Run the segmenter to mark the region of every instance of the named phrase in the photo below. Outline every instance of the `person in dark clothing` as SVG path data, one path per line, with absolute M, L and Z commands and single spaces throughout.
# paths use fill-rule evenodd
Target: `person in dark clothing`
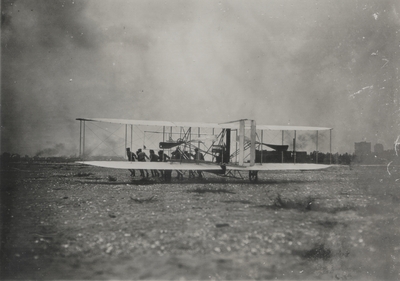
M 195 153 L 196 154 L 192 155 L 195 160 L 203 160 L 204 162 L 204 155 L 200 152 L 198 148 L 195 148 Z
M 204 161 L 204 155 L 200 152 L 198 148 L 195 148 L 195 153 L 196 154 L 192 155 L 196 162 L 197 161 L 199 160 Z M 202 172 L 199 170 L 197 171 L 199 178 L 200 178 L 204 177 L 202 176 Z
M 162 150 L 161 149 L 158 153 L 159 157 L 159 161 L 162 162 L 166 162 L 171 158 L 167 155 L 163 153 L 165 152 Z
M 222 154 L 222 150 L 221 150 L 217 152 L 215 157 L 216 163 L 222 163 L 222 157 L 223 159 Z
M 171 153 L 172 157 L 172 159 L 181 159 L 181 154 L 179 150 L 179 147 L 177 147 L 176 150 Z
M 182 156 L 182 155 L 180 151 L 179 147 L 177 147 L 176 150 L 171 153 L 172 157 L 170 158 L 176 160 L 181 160 Z M 177 178 L 179 179 L 183 179 L 183 175 L 179 170 L 175 170 L 177 171 Z
M 126 149 L 128 160 L 129 161 L 135 162 L 134 161 L 136 160 L 136 156 L 134 152 L 130 151 L 130 148 L 129 147 L 127 148 Z M 129 169 L 130 173 L 131 173 L 131 177 L 135 177 L 135 170 L 133 169 Z
M 141 150 L 143 149 L 138 149 L 137 154 L 137 160 L 140 162 L 146 162 L 146 158 L 149 159 L 149 158 L 146 154 L 146 153 Z M 141 169 L 140 172 L 142 177 L 145 177 L 144 172 L 145 171 L 146 173 L 146 177 L 149 177 L 149 174 L 147 170 L 146 170 Z
M 150 150 L 150 162 L 158 162 L 159 158 L 158 155 L 155 154 L 154 150 Z M 151 171 L 152 177 L 158 177 L 159 175 L 159 174 L 158 170 L 152 169 Z
M 165 152 L 162 150 L 161 149 L 158 153 L 159 159 L 158 157 L 158 161 L 162 162 L 166 162 L 171 158 L 167 155 L 163 153 Z M 167 180 L 169 178 L 170 180 L 172 171 L 171 170 L 163 171 L 165 170 L 160 170 L 161 176 L 159 176 Z

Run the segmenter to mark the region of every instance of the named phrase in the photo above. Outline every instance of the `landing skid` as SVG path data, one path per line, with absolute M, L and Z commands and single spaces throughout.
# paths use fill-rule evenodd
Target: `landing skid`
M 244 180 L 245 179 L 240 172 L 241 171 L 233 170 L 227 170 L 224 175 L 223 173 L 221 176 L 224 177 L 226 177 L 238 179 Z
M 251 182 L 256 182 L 258 179 L 258 171 L 249 171 L 249 178 Z
M 203 172 L 201 171 L 190 170 L 186 171 L 182 170 L 176 170 L 177 174 L 177 178 L 181 180 L 185 177 L 184 176 L 188 174 L 188 178 L 192 179 L 193 178 L 203 178 L 204 176 Z

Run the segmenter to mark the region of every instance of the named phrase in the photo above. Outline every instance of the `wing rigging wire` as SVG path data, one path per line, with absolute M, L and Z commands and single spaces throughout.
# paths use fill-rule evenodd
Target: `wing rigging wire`
M 103 140 L 88 126 L 86 127 L 101 141 L 98 145 L 91 149 L 89 149 L 89 151 L 87 154 L 89 155 L 102 144 L 104 143 L 106 146 L 110 147 L 112 152 L 116 155 L 118 156 L 118 153 L 108 144 L 104 142 L 109 138 L 114 135 L 115 136 L 120 139 L 123 139 L 114 133 L 120 130 L 123 125 L 120 125 L 119 127 Z M 92 124 L 95 126 L 109 133 L 110 132 L 101 127 L 96 125 L 97 124 Z M 121 147 L 120 145 L 119 147 Z

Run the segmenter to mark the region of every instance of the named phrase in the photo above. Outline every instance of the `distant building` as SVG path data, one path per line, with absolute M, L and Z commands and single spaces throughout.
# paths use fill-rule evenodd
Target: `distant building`
M 364 162 L 368 160 L 370 158 L 371 152 L 371 144 L 372 143 L 363 141 L 364 142 L 361 142 L 355 143 L 355 155 L 356 161 L 360 162 Z
M 384 150 L 383 144 L 378 143 L 374 145 L 374 153 L 377 154 L 381 154 L 385 151 Z
M 361 142 L 355 143 L 355 155 L 359 156 L 364 155 L 370 155 L 371 153 L 371 144 L 372 143 L 363 141 L 364 142 Z

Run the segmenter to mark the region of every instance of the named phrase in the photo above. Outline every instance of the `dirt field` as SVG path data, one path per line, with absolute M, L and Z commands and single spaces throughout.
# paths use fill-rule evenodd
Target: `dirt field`
M 353 166 L 333 167 L 323 171 L 261 173 L 258 184 L 251 184 L 246 180 L 228 179 L 206 174 L 206 178 L 201 180 L 185 179 L 180 181 L 174 178 L 170 184 L 156 179 L 142 180 L 138 177 L 132 180 L 128 172 L 67 164 L 41 165 L 21 165 L 2 171 L 1 279 L 174 279 L 220 280 L 279 279 L 331 279 L 400 280 L 400 173 L 394 168 Z

